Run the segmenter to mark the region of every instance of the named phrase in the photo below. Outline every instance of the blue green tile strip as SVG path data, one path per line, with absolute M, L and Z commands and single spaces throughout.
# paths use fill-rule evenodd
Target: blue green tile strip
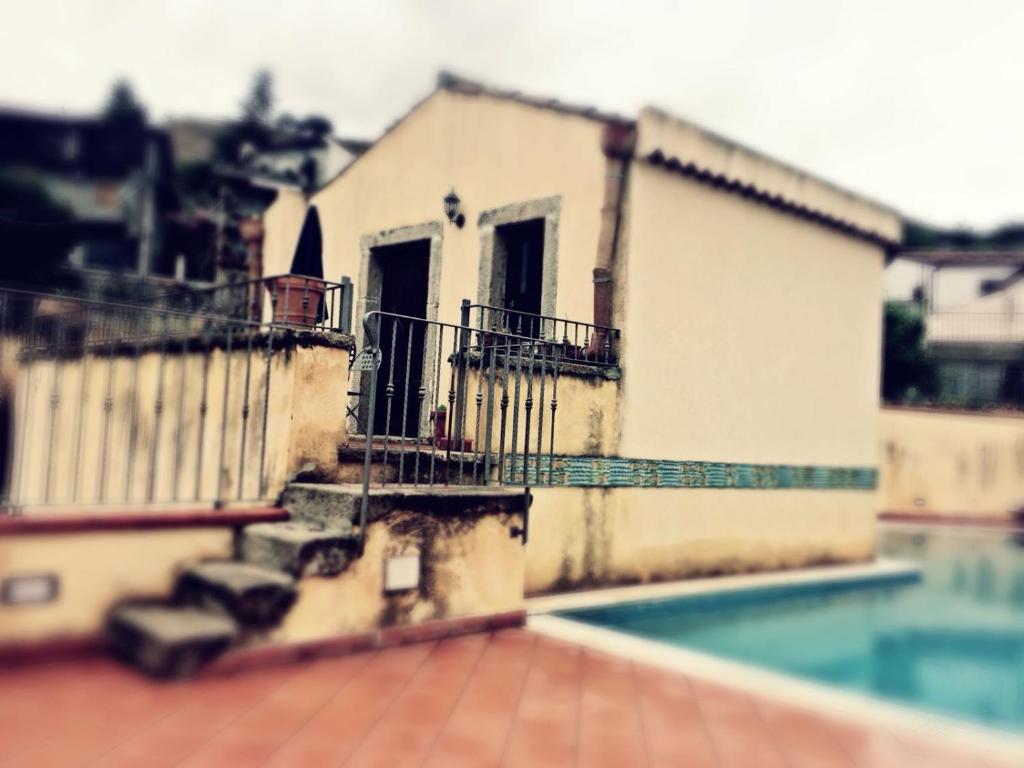
M 529 484 L 540 486 L 573 487 L 655 487 L 680 488 L 819 489 L 845 489 L 869 491 L 877 487 L 877 469 L 870 467 L 847 467 L 776 465 L 697 461 L 687 461 L 557 455 L 550 459 L 547 455 L 539 457 L 540 472 L 538 481 L 538 456 L 529 456 L 527 464 Z M 507 458 L 506 475 L 516 484 L 523 482 L 523 457 Z

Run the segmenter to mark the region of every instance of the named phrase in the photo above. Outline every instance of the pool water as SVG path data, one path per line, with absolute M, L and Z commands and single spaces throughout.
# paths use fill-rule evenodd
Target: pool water
M 880 533 L 879 554 L 917 563 L 922 570 L 921 576 L 900 576 L 842 584 L 811 584 L 743 590 L 561 612 L 568 618 L 699 651 L 1003 729 L 1024 733 L 1024 536 L 991 532 L 887 527 Z

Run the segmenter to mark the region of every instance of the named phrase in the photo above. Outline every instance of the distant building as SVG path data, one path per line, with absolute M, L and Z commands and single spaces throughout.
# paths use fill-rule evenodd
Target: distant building
M 925 342 L 938 367 L 939 390 L 937 396 L 940 402 L 969 405 L 998 404 L 1024 406 L 1024 250 L 979 251 L 943 249 L 902 252 L 886 270 L 887 299 L 913 302 L 921 307 L 925 321 Z M 910 293 L 893 290 L 897 282 L 910 287 Z M 907 282 L 908 276 L 916 276 L 916 282 Z
M 76 117 L 5 109 L 0 112 L 0 168 L 22 180 L 39 186 L 56 202 L 70 209 L 77 219 L 77 242 L 68 260 L 76 269 L 127 272 L 142 276 L 174 274 L 174 264 L 166 259 L 164 216 L 178 207 L 173 185 L 174 170 L 168 137 L 162 130 L 92 117 Z
M 370 146 L 370 142 L 331 136 L 329 123 L 318 118 L 283 122 L 268 130 L 265 140 L 258 145 L 242 142 L 234 159 L 225 160 L 218 145 L 221 137 L 232 129 L 232 122 L 189 118 L 173 118 L 164 125 L 172 144 L 175 163 L 181 175 L 194 174 L 197 168 L 205 168 L 206 184 L 202 190 L 190 190 L 185 193 L 184 208 L 188 211 L 183 222 L 194 232 L 197 225 L 207 225 L 215 230 L 216 281 L 227 282 L 244 273 L 262 274 L 260 264 L 249 264 L 250 255 L 239 233 L 238 220 L 252 216 L 262 216 L 269 207 L 284 200 L 304 208 L 306 198 L 336 176 Z

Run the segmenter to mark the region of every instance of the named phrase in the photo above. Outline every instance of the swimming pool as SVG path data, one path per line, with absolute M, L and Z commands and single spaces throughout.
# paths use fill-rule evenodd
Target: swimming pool
M 883 579 L 762 587 L 558 612 L 563 617 L 677 646 L 696 650 L 1017 733 L 1024 733 L 1024 537 L 988 531 L 887 527 L 880 533 L 879 554 L 918 563 L 922 573 L 889 576 Z

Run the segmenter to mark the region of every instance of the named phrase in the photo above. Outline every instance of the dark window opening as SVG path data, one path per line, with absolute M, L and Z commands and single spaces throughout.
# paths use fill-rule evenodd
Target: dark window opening
M 135 240 L 122 238 L 106 240 L 88 240 L 82 243 L 83 259 L 83 265 L 88 268 L 115 271 L 133 271 L 137 269 L 138 257 L 138 246 Z
M 496 282 L 502 287 L 497 297 L 504 308 L 534 315 L 541 313 L 543 279 L 544 219 L 535 219 L 527 221 L 498 226 L 495 231 L 495 264 Z

